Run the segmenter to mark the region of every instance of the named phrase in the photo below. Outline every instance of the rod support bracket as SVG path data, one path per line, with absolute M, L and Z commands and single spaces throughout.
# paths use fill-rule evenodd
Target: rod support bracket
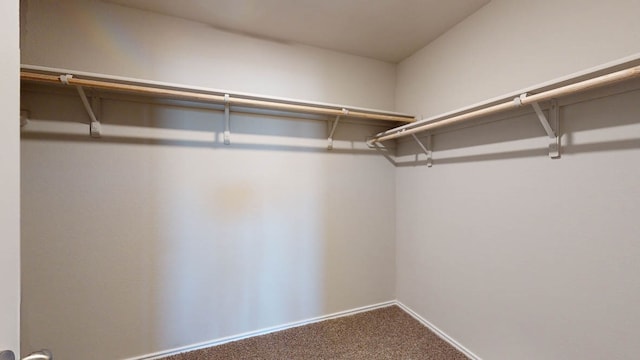
M 538 102 L 532 102 L 531 104 L 537 116 L 549 139 L 549 157 L 553 159 L 559 158 L 560 154 L 559 150 L 560 146 L 559 137 L 556 130 L 554 128 L 558 129 L 558 120 L 559 114 L 558 110 L 557 101 L 552 100 L 549 112 L 551 119 L 551 121 L 549 120 L 541 108 Z
M 412 133 L 411 135 L 416 143 L 420 147 L 427 157 L 427 167 L 432 167 L 432 152 L 431 148 L 432 148 L 431 144 L 432 136 L 430 133 L 427 138 L 427 143 L 426 145 L 422 143 L 416 135 Z
M 230 95 L 228 94 L 224 94 L 224 109 L 225 129 L 223 135 L 223 140 L 225 145 L 230 145 Z
M 556 98 L 551 100 L 550 99 L 549 120 L 540 106 L 538 102 L 530 102 L 537 116 L 549 139 L 549 157 L 553 159 L 560 158 L 560 138 L 558 134 L 559 132 L 559 110 Z M 526 92 L 513 99 L 514 105 L 518 107 L 523 105 L 523 100 L 525 100 L 528 95 Z
M 556 136 L 555 132 L 551 126 L 551 125 L 547 117 L 542 110 L 540 106 L 537 102 L 536 102 L 531 103 L 531 104 L 540 122 L 548 136 L 551 139 L 555 138 Z
M 558 102 L 555 98 L 550 101 L 550 107 L 549 111 L 550 119 L 551 124 L 555 130 L 553 131 L 554 137 L 550 137 L 549 146 L 549 155 L 551 159 L 557 159 L 561 157 L 560 151 L 561 147 L 560 132 L 560 115 Z
M 101 124 L 98 120 L 95 114 L 97 112 L 99 113 L 100 100 L 96 97 L 92 97 L 93 103 L 93 109 L 89 102 L 85 92 L 82 86 L 78 85 L 77 84 L 76 88 L 79 95 L 86 111 L 90 118 L 89 131 L 90 136 L 94 138 L 100 138 L 102 134 L 102 129 Z M 59 80 L 65 85 L 71 85 L 69 81 L 73 78 L 73 74 L 64 74 L 59 76 Z
M 91 110 L 93 111 L 94 115 L 90 124 L 90 136 L 96 138 L 100 138 L 102 134 L 102 124 L 97 119 L 96 114 L 101 115 L 101 99 L 95 95 L 92 99 L 92 103 Z
M 97 118 L 95 114 L 94 110 L 90 104 L 82 86 L 76 86 L 76 88 L 85 108 L 85 109 L 89 116 L 91 120 L 89 130 L 90 136 L 94 138 L 100 138 L 102 134 L 102 129 L 101 124 Z M 93 102 L 95 107 L 99 107 L 99 100 L 94 97 Z
M 374 136 L 373 136 L 366 137 L 365 142 L 365 143 L 369 149 L 376 149 L 376 143 L 374 140 Z
M 334 141 L 333 137 L 336 130 L 338 124 L 340 120 L 341 116 L 348 116 L 349 112 L 349 110 L 344 108 L 342 110 L 342 115 L 337 115 L 335 120 L 334 120 L 332 125 L 329 131 L 328 138 L 328 144 L 327 149 L 332 151 L 333 147 L 333 143 Z

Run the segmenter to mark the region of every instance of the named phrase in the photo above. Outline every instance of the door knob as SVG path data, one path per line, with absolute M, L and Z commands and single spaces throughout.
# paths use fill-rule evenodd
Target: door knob
M 53 355 L 50 350 L 44 349 L 43 350 L 37 351 L 23 358 L 22 360 L 53 360 Z
M 53 360 L 53 356 L 50 350 L 44 349 L 33 353 L 23 358 L 22 360 Z M 15 360 L 15 355 L 13 351 L 10 350 L 0 351 L 0 360 Z

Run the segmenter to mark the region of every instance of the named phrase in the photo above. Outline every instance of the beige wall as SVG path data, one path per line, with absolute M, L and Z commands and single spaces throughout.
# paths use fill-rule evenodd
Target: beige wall
M 640 126 L 637 105 L 640 101 L 640 85 L 638 81 L 562 100 L 562 160 L 548 159 L 544 131 L 530 109 L 492 117 L 493 123 L 435 135 L 434 167 L 406 166 L 397 168 L 397 297 L 404 303 L 483 359 L 636 359 L 639 351 L 638 332 L 640 292 L 635 274 L 640 272 L 638 243 L 639 191 Z M 540 2 L 495 0 L 399 66 L 398 110 L 435 115 L 639 52 L 640 23 L 636 15 L 640 7 L 640 1 L 596 2 L 572 1 Z M 401 141 L 399 153 L 406 162 L 416 152 L 409 141 Z
M 27 0 L 22 3 L 27 15 L 23 17 L 26 30 L 23 34 L 22 63 L 109 74 L 268 95 L 386 109 L 394 110 L 395 65 L 388 63 L 305 46 L 267 41 L 215 30 L 208 25 L 160 15 L 96 1 L 33 1 Z
M 22 135 L 24 351 L 49 346 L 62 358 L 120 359 L 397 298 L 484 359 L 632 359 L 640 349 L 636 344 L 640 294 L 633 274 L 637 274 L 638 189 L 639 124 L 637 118 L 638 81 L 562 100 L 563 159 L 549 160 L 542 128 L 529 110 L 498 116 L 490 124 L 435 136 L 435 167 L 390 166 L 384 159 L 365 150 L 361 139 L 381 128 L 349 124 L 339 127 L 337 152 L 323 151 L 326 124 L 313 119 L 299 121 L 255 114 L 234 113 L 232 147 L 220 145 L 221 113 L 150 102 L 103 100 L 104 140 L 89 140 L 85 114 L 74 93 L 27 87 L 22 100 L 34 119 Z M 97 2 L 26 1 L 23 63 L 27 63 L 266 94 L 389 109 L 395 104 L 398 110 L 432 116 L 639 52 L 638 1 L 595 2 L 561 0 L 551 5 L 539 2 L 495 0 L 397 67 L 397 85 L 394 65 L 316 49 L 273 43 L 215 31 L 202 25 Z M 410 142 L 400 141 L 399 154 L 416 154 Z
M 634 14 L 640 6 L 639 0 L 618 0 L 609 2 L 576 0 L 564 0 L 551 3 L 519 0 L 514 1 L 494 0 L 450 30 L 435 41 L 398 65 L 397 98 L 396 108 L 427 117 L 450 111 L 624 57 L 640 52 L 640 24 Z
M 18 135 L 19 117 L 19 46 L 18 1 L 5 1 L 0 4 L 0 35 L 3 44 L 0 50 L 0 76 L 3 80 L 0 89 L 0 100 L 2 111 L 2 116 L 0 122 L 0 163 L 2 167 L 0 174 L 0 238 L 0 283 L 3 287 L 0 291 L 0 345 L 0 351 L 11 350 L 19 354 L 20 269 L 20 240 L 19 215 L 20 203 L 19 150 L 19 139 Z
M 383 128 L 346 122 L 337 129 L 335 151 L 326 151 L 327 123 L 316 118 L 284 117 L 232 111 L 232 146 L 221 145 L 222 112 L 159 103 L 141 98 L 123 101 L 108 97 L 102 101 L 103 140 L 89 139 L 87 117 L 73 89 L 55 90 L 30 85 L 23 90 L 22 106 L 31 110 L 32 122 L 23 131 L 22 147 L 23 203 L 23 351 L 49 346 L 60 359 L 119 359 L 180 347 L 395 299 L 394 168 L 364 145 L 364 138 Z M 95 2 L 34 1 L 26 3 L 23 62 L 275 95 L 391 109 L 393 102 L 394 67 L 389 64 L 326 51 L 270 42 L 221 33 L 203 25 Z M 110 42 L 99 42 L 92 31 L 108 37 Z M 127 53 L 109 52 L 128 44 Z

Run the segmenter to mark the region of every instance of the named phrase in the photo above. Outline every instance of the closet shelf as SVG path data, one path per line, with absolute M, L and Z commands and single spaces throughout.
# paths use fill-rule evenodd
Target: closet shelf
M 567 83 L 567 79 L 562 79 L 537 88 L 547 90 L 531 94 L 527 92 L 520 93 L 514 98 L 505 100 L 503 96 L 501 102 L 491 101 L 481 105 L 470 107 L 397 127 L 377 134 L 367 141 L 370 146 L 377 146 L 378 143 L 411 135 L 415 138 L 416 133 L 432 130 L 460 123 L 527 105 L 532 105 L 542 124 L 550 138 L 557 138 L 557 137 L 539 106 L 539 102 L 552 100 L 573 94 L 597 88 L 640 77 L 640 65 L 598 76 L 593 76 L 589 79 L 571 83 L 567 85 L 561 85 Z M 601 73 L 604 69 L 595 69 L 590 74 Z M 589 76 L 587 72 L 574 78 Z
M 85 73 L 26 65 L 21 66 L 21 81 L 69 85 L 81 88 L 86 88 L 151 96 L 163 98 L 222 104 L 233 106 L 309 114 L 312 114 L 406 123 L 417 121 L 415 117 L 407 114 L 331 104 L 327 104 L 290 99 L 253 95 L 217 90 L 162 83 L 128 78 L 122 78 L 96 74 Z

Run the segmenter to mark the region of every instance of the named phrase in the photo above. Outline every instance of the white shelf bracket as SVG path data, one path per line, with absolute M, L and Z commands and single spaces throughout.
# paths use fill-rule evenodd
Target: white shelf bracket
M 376 145 L 375 147 L 376 142 L 374 141 L 372 136 L 368 136 L 370 137 L 366 137 L 365 142 L 365 143 L 369 149 L 376 149 Z
M 92 104 L 91 108 L 93 111 L 94 117 L 101 118 L 101 98 L 97 96 L 92 96 Z M 101 122 L 97 121 L 92 121 L 90 125 L 90 133 L 91 137 L 100 138 L 102 133 Z
M 333 147 L 333 137 L 336 130 L 338 124 L 340 120 L 341 116 L 348 116 L 349 112 L 350 111 L 344 108 L 342 109 L 343 115 L 338 115 L 333 123 L 330 130 L 329 129 L 328 140 L 328 144 L 327 149 L 332 151 Z
M 558 104 L 556 99 L 552 99 L 550 102 L 550 107 L 549 111 L 551 124 L 555 130 L 554 133 L 554 138 L 550 138 L 549 149 L 549 156 L 553 159 L 557 159 L 561 157 L 560 151 L 561 147 L 560 138 L 560 113 Z
M 427 143 L 426 145 L 421 142 L 415 134 L 411 134 L 411 135 L 415 141 L 425 154 L 427 157 L 427 165 L 428 167 L 432 167 L 432 158 L 431 143 L 431 139 L 432 135 L 430 133 L 427 138 Z
M 559 126 L 558 128 L 559 120 L 559 110 L 556 99 L 552 99 L 550 102 L 550 108 L 549 112 L 551 120 L 550 122 L 549 120 L 541 108 L 538 102 L 532 102 L 531 104 L 542 126 L 550 139 L 549 148 L 549 158 L 556 159 L 560 157 L 560 140 L 558 134 Z M 522 106 L 522 102 L 528 95 L 524 93 L 514 99 L 514 103 L 518 106 Z
M 230 105 L 229 94 L 225 94 L 224 97 L 224 107 L 225 105 L 224 112 L 225 124 L 225 128 L 223 136 L 225 146 L 226 145 L 230 145 Z
M 91 137 L 96 138 L 100 138 L 102 133 L 101 124 L 96 117 L 93 109 L 90 104 L 82 86 L 76 86 L 76 88 L 84 106 L 91 120 L 90 125 L 89 131 Z M 66 74 L 68 75 L 60 75 L 59 78 L 62 83 L 66 85 L 70 85 L 69 80 L 73 75 Z M 96 98 L 93 103 L 97 106 L 99 106 L 99 102 Z
M 537 102 L 535 102 L 531 104 L 538 117 L 541 124 L 550 139 L 552 139 L 556 137 L 556 135 L 549 122 L 546 116 Z

